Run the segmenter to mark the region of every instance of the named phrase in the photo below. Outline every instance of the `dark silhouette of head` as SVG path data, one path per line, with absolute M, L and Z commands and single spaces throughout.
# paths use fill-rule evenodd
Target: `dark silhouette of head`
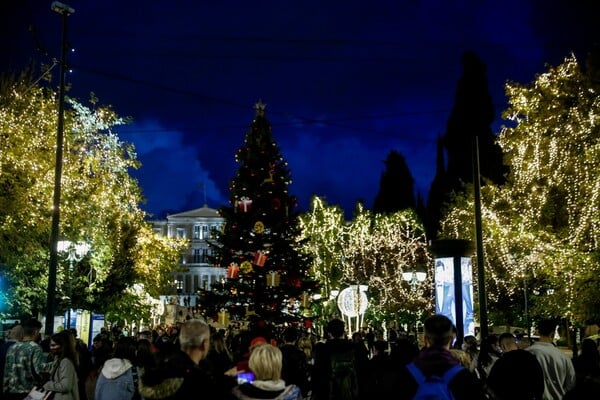
M 330 321 L 329 321 L 327 325 L 327 333 L 331 335 L 332 338 L 342 338 L 345 334 L 345 325 L 343 321 L 339 319 L 334 319 Z
M 449 345 L 453 335 L 453 322 L 447 317 L 440 314 L 436 314 L 426 319 L 424 323 L 424 332 L 427 343 L 429 347 L 445 347 Z
M 551 337 L 553 334 L 556 328 L 556 321 L 550 319 L 546 319 L 540 321 L 537 326 L 537 329 L 540 336 Z

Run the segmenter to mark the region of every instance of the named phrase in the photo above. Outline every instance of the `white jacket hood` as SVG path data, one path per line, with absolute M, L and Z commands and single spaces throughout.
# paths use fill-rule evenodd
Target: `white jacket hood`
M 124 359 L 114 358 L 106 361 L 103 366 L 101 371 L 102 375 L 108 379 L 113 379 L 117 378 L 122 375 L 129 370 L 132 366 L 131 361 Z

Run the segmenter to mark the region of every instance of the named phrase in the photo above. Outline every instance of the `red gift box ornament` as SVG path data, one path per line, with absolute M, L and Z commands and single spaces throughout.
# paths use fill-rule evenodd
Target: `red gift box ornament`
M 251 211 L 252 207 L 252 200 L 249 198 L 244 196 L 240 198 L 237 203 L 240 212 L 242 212 L 246 213 Z
M 239 265 L 235 263 L 231 263 L 227 268 L 227 278 L 229 279 L 233 279 L 238 278 L 239 274 Z
M 260 267 L 264 267 L 265 263 L 267 259 L 267 255 L 264 252 L 260 251 L 256 251 L 254 255 L 254 260 L 253 264 Z

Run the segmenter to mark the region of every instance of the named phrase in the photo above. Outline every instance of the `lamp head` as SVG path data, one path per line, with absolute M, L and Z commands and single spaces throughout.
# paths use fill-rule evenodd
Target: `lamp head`
M 54 1 L 51 5 L 51 10 L 57 13 L 62 15 L 69 16 L 75 12 L 75 10 L 71 7 L 66 4 L 62 3 L 58 1 Z

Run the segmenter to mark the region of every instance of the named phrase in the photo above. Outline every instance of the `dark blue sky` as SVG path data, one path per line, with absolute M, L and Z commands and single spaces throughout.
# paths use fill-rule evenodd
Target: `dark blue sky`
M 64 1 L 77 10 L 69 19 L 69 42 L 76 52 L 69 54 L 71 95 L 85 101 L 93 91 L 103 104 L 110 104 L 121 116 L 132 116 L 134 124 L 117 129 L 122 140 L 134 143 L 143 166 L 135 173 L 149 202 L 142 207 L 154 215 L 202 206 L 205 196 L 209 206 L 218 207 L 229 199 L 228 185 L 237 167 L 233 158 L 254 115 L 253 105 L 260 98 L 267 104 L 267 115 L 273 126 L 273 134 L 292 170 L 291 193 L 298 196 L 301 208 L 306 209 L 314 193 L 350 212 L 359 197 L 370 207 L 376 194 L 385 158 L 393 148 L 404 155 L 421 194 L 426 196 L 435 169 L 435 138 L 443 133 L 454 99 L 456 84 L 462 73 L 461 53 L 474 50 L 488 67 L 489 88 L 498 109 L 494 131 L 499 130 L 506 81 L 531 82 L 535 75 L 560 62 L 573 50 L 581 60 L 599 38 L 598 7 L 593 1 L 370 1 L 236 1 L 214 2 L 182 1 L 75 1 Z M 34 0 L 3 4 L 0 9 L 1 66 L 4 71 L 22 66 L 27 60 L 50 63 L 59 57 L 61 19 L 50 10 L 51 1 Z M 54 76 L 58 83 L 58 67 Z

